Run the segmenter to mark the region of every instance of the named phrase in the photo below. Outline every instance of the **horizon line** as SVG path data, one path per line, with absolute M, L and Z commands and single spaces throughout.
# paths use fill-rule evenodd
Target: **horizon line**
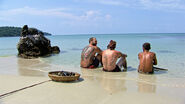
M 57 35 L 113 35 L 113 34 L 118 35 L 122 35 L 126 34 L 124 35 L 129 34 L 185 34 L 185 32 L 183 33 L 184 32 L 179 32 L 167 33 L 163 32 L 165 33 L 161 32 L 157 33 L 158 32 L 154 33 L 150 32 L 146 33 L 148 32 L 140 33 L 142 32 L 134 33 L 135 32 L 131 33 L 130 32 L 128 33 L 93 33 L 95 34 L 91 33 L 93 34 L 89 33 L 80 33 L 66 34 L 54 34 Z

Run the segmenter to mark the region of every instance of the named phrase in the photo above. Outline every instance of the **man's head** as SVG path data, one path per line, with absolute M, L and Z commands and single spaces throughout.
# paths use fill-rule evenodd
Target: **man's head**
M 116 47 L 116 41 L 112 40 L 111 40 L 108 45 L 107 48 L 107 49 L 114 50 Z
M 151 49 L 150 44 L 150 43 L 144 43 L 143 45 L 143 49 L 146 50 L 150 51 L 149 50 Z
M 96 46 L 97 45 L 97 41 L 95 37 L 91 37 L 89 40 L 89 44 L 94 45 L 92 46 Z

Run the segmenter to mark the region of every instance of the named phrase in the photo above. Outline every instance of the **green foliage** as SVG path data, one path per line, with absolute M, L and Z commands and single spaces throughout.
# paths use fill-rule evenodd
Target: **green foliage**
M 15 36 L 20 36 L 21 30 L 21 28 L 17 27 L 11 27 L 5 26 L 7 27 L 0 27 L 0 37 L 4 37 Z
M 9 37 L 20 36 L 22 28 L 18 27 L 14 27 L 4 26 L 5 27 L 0 27 L 0 37 Z M 44 35 L 50 35 L 52 34 L 48 33 L 44 32 Z M 40 30 L 39 29 L 39 31 L 40 31 Z

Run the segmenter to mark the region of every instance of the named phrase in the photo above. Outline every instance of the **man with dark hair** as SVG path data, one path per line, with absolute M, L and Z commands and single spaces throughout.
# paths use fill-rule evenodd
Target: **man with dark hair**
M 85 47 L 82 51 L 81 56 L 81 67 L 86 68 L 95 68 L 99 66 L 99 63 L 103 63 L 101 62 L 102 54 L 102 50 L 98 47 L 97 46 L 97 42 L 96 38 L 92 37 L 89 39 L 89 45 Z
M 90 37 L 92 38 L 89 38 L 89 44 L 92 40 L 93 42 L 94 37 Z
M 123 66 L 126 71 L 127 69 L 127 64 L 126 59 L 127 55 L 115 50 L 116 46 L 116 42 L 112 40 L 111 40 L 107 47 L 107 50 L 104 50 L 102 54 L 102 58 L 103 68 L 104 71 L 113 72 L 120 72 L 122 68 Z M 118 58 L 120 58 L 119 62 L 116 64 Z
M 142 52 L 138 54 L 138 59 L 139 57 L 140 63 L 138 68 L 138 72 L 142 73 L 151 74 L 154 72 L 153 67 L 153 65 L 157 65 L 157 60 L 156 56 L 154 52 L 149 52 L 150 48 L 151 50 L 150 43 L 144 43 L 143 46 L 143 52 Z

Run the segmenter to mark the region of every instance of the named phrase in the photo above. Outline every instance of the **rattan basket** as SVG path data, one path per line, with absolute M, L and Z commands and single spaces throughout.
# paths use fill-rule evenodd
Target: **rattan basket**
M 80 75 L 79 73 L 74 72 L 72 73 L 75 73 L 75 76 L 60 76 L 56 74 L 62 71 L 51 71 L 53 72 L 49 72 L 48 75 L 53 81 L 63 82 L 67 82 L 74 81 L 79 79 Z M 67 72 L 66 70 L 65 72 Z

